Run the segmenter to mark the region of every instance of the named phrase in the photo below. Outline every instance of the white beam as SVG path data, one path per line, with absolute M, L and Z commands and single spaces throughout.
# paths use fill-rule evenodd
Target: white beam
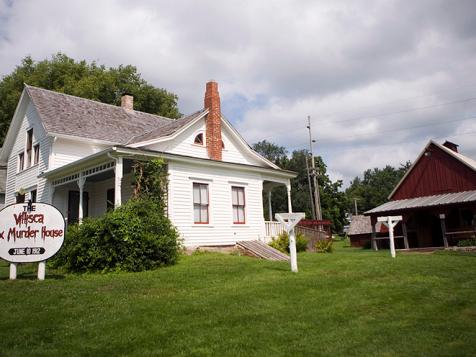
M 272 202 L 272 192 L 270 189 L 268 192 L 268 201 L 269 217 L 269 221 L 273 221 Z
M 293 212 L 292 209 L 291 191 L 291 186 L 289 182 L 288 183 L 286 186 L 287 188 L 288 207 L 288 212 L 291 213 Z
M 116 164 L 114 169 L 115 175 L 115 192 L 114 190 L 115 195 L 114 200 L 114 207 L 117 208 L 122 205 L 122 197 L 121 192 L 123 173 L 123 159 L 122 157 L 118 157 L 117 159 L 116 157 Z
M 78 217 L 78 222 L 80 223 L 82 222 L 84 213 L 83 212 L 83 197 L 84 187 L 86 180 L 87 179 L 83 177 L 81 173 L 77 182 L 79 189 L 79 198 Z

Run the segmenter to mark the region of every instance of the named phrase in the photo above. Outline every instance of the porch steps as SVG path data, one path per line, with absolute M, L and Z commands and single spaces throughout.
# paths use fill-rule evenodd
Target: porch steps
M 254 240 L 255 241 L 239 241 L 236 243 L 237 247 L 245 252 L 245 254 L 256 257 L 262 259 L 276 261 L 289 261 L 289 256 L 281 252 L 262 242 Z

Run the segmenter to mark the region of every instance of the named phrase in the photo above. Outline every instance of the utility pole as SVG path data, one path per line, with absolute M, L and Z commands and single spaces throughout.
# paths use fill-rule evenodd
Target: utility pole
M 322 220 L 322 216 L 320 200 L 319 189 L 317 177 L 318 173 L 315 167 L 315 161 L 313 151 L 313 145 L 316 141 L 312 139 L 311 125 L 310 116 L 307 117 L 308 120 L 308 124 L 307 126 L 309 133 L 310 155 L 311 159 L 311 175 L 313 179 L 314 187 L 314 197 L 315 205 L 316 217 L 318 220 Z
M 316 214 L 313 196 L 312 190 L 311 177 L 309 165 L 308 160 L 309 158 L 307 154 L 305 158 L 308 182 L 311 208 L 312 215 L 312 219 L 316 220 Z

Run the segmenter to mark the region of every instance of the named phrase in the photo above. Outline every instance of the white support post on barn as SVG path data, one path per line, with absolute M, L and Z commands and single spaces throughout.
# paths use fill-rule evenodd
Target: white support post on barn
M 77 182 L 79 189 L 79 198 L 78 217 L 78 222 L 80 223 L 82 222 L 84 213 L 83 212 L 83 199 L 84 187 L 86 180 L 86 178 L 84 178 L 81 172 L 79 175 L 79 178 Z
M 405 221 L 402 221 L 402 228 L 404 243 L 405 249 L 409 250 L 408 235 L 406 223 Z
M 115 174 L 115 187 L 114 194 L 115 192 L 114 203 L 114 207 L 117 208 L 122 205 L 122 197 L 121 192 L 123 173 L 123 159 L 122 157 L 118 157 L 117 159 L 116 157 L 116 162 L 114 170 Z
M 375 249 L 373 250 L 378 251 L 378 248 L 376 238 L 376 224 L 371 224 L 372 230 L 371 237 L 371 241 L 372 249 Z
M 273 221 L 272 203 L 272 192 L 270 189 L 268 192 L 268 201 L 269 217 L 269 221 Z
M 9 278 L 11 280 L 15 280 L 17 277 L 17 263 L 10 263 Z
M 389 230 L 390 250 L 392 258 L 395 258 L 396 256 L 394 237 L 394 229 L 398 222 L 402 220 L 402 216 L 389 216 L 387 217 L 378 217 L 378 221 L 382 222 L 387 226 Z
M 291 266 L 291 272 L 298 272 L 297 259 L 296 243 L 294 227 L 299 221 L 305 217 L 305 213 L 283 213 L 281 214 L 276 214 L 275 216 L 278 221 L 283 225 L 288 233 L 289 237 L 290 260 Z
M 450 247 L 449 246 L 446 233 L 446 229 L 445 214 L 441 214 L 439 215 L 441 228 L 443 241 L 445 249 L 446 248 Z

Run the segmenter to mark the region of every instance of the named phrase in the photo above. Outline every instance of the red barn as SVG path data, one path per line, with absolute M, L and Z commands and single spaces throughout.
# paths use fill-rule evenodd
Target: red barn
M 433 247 L 455 245 L 461 239 L 474 238 L 476 233 L 476 161 L 458 153 L 458 145 L 447 141 L 443 145 L 430 141 L 389 196 L 390 201 L 365 213 L 370 218 L 374 228 L 378 217 L 399 215 L 403 216 L 402 229 L 402 236 L 405 248 L 412 248 Z M 376 240 L 373 240 L 373 246 L 377 249 Z M 375 238 L 375 227 L 373 236 Z

